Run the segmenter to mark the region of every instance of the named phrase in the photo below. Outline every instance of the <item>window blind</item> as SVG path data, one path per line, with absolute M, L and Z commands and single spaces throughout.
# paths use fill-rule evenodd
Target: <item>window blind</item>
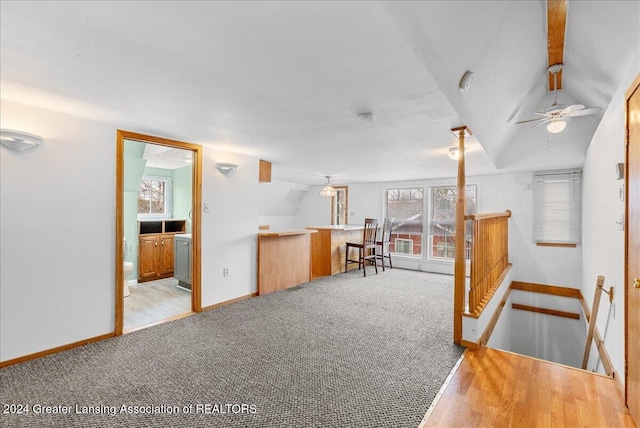
M 581 231 L 581 171 L 565 171 L 561 172 L 534 172 L 534 239 L 536 243 L 579 244 Z

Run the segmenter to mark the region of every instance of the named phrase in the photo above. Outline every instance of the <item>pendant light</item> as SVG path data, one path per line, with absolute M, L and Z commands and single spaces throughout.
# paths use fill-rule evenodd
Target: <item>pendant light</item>
M 336 191 L 330 184 L 329 179 L 330 181 L 330 176 L 326 176 L 327 180 L 326 186 L 321 189 L 320 192 L 320 196 L 325 197 L 331 197 L 335 196 L 337 192 Z

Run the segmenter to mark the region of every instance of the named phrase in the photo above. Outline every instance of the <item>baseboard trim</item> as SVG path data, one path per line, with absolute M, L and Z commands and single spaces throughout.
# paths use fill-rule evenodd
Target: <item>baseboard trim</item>
M 82 340 L 72 343 L 41 351 L 12 359 L 0 362 L 0 368 L 6 367 L 49 355 L 69 350 L 74 348 L 84 346 L 96 342 L 115 337 L 115 332 L 106 334 Z
M 247 299 L 258 296 L 258 295 L 257 291 L 253 293 L 225 301 L 211 305 L 202 308 L 203 311 L 217 308 L 232 304 Z
M 580 299 L 580 290 L 578 289 L 553 285 L 524 282 L 518 281 L 513 281 L 510 286 L 514 290 L 518 290 L 539 293 L 553 295 L 561 297 L 575 298 Z

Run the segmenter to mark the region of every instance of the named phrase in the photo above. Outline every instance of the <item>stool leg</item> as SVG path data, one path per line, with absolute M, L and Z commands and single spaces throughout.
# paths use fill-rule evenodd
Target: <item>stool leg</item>
M 348 265 L 349 249 L 349 245 L 346 245 L 345 254 L 345 274 L 347 271 Z

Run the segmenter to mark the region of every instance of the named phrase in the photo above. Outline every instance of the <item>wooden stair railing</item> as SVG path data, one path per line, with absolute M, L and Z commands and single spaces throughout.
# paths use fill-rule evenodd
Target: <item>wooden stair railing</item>
M 508 220 L 511 215 L 511 211 L 507 210 L 502 213 L 487 213 L 466 215 L 464 220 L 471 221 L 472 226 L 470 289 L 469 293 L 467 313 L 478 316 L 504 278 L 507 270 L 510 266 L 508 251 Z

